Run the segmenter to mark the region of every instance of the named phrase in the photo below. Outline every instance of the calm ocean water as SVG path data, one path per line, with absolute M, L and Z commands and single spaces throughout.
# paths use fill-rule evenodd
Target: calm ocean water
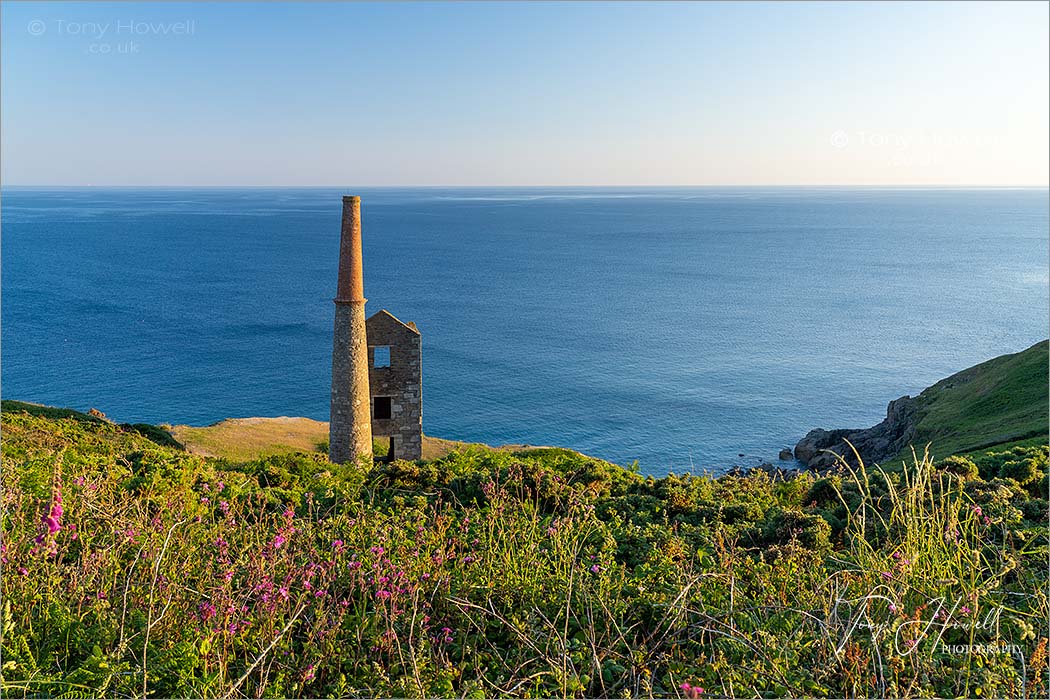
M 1021 350 L 1048 335 L 1048 195 L 1046 190 L 691 189 L 419 189 L 354 189 L 363 199 L 367 313 L 383 308 L 421 328 L 424 346 L 424 429 L 428 434 L 457 439 L 566 446 L 655 473 L 723 468 L 774 457 L 813 427 L 867 426 L 882 419 L 888 401 L 994 355 Z M 297 415 L 327 420 L 332 325 L 342 189 L 27 189 L 4 189 L 2 205 L 2 396 L 105 412 L 115 420 L 207 424 L 227 417 Z

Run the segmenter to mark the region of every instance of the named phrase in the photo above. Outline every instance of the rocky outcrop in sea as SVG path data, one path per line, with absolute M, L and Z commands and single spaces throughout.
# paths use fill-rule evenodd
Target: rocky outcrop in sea
M 840 457 L 856 467 L 856 457 L 846 441 L 852 444 L 866 464 L 877 462 L 894 457 L 914 439 L 918 420 L 918 403 L 916 398 L 905 396 L 889 403 L 886 419 L 871 428 L 861 429 L 812 430 L 795 445 L 794 452 L 795 458 L 812 469 L 819 470 L 830 469 L 838 463 Z

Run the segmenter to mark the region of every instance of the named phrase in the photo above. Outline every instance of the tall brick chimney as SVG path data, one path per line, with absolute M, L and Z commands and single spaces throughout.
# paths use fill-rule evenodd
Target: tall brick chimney
M 342 222 L 335 315 L 333 346 L 329 449 L 330 461 L 339 463 L 372 457 L 372 441 L 368 354 L 365 319 L 365 298 L 363 294 L 363 271 L 361 235 L 360 196 L 344 196 Z

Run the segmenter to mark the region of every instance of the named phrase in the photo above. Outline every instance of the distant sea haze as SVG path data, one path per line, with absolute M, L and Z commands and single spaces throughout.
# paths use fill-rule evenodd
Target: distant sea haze
M 564 446 L 652 473 L 722 471 L 733 465 L 772 461 L 812 427 L 861 427 L 881 421 L 888 402 L 992 356 L 1019 351 L 1048 335 L 1048 193 L 1046 189 L 584 188 L 248 189 L 44 189 L 12 188 L 2 191 L 2 396 L 102 412 L 119 421 L 207 424 L 229 417 L 295 415 L 328 420 L 332 325 L 342 194 L 362 195 L 367 313 L 383 309 L 418 325 L 423 336 L 424 430 L 429 435 L 472 441 Z

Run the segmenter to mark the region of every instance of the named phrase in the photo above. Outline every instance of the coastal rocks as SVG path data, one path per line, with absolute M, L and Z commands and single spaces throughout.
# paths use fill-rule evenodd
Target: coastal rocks
M 778 456 L 780 460 L 785 461 L 793 460 L 794 456 L 792 450 L 785 448 L 780 451 Z
M 802 472 L 799 469 L 776 466 L 769 462 L 764 462 L 758 466 L 747 468 L 748 467 L 737 466 L 728 471 L 726 475 L 738 477 L 753 476 L 762 473 L 766 474 L 774 481 L 790 481 L 800 476 Z
M 819 467 L 819 463 L 829 459 L 833 462 L 835 457 L 825 454 L 823 450 L 830 450 L 837 446 L 846 447 L 842 440 L 857 431 L 850 429 L 826 430 L 818 428 L 812 430 L 796 444 L 794 451 L 794 458 L 810 467 Z
M 886 419 L 869 429 L 839 429 L 833 430 L 813 429 L 795 445 L 794 457 L 811 469 L 820 470 L 830 469 L 840 462 L 839 456 L 851 465 L 856 465 L 856 458 L 846 441 L 852 444 L 865 463 L 877 462 L 896 456 L 915 436 L 915 427 L 918 421 L 918 405 L 916 399 L 905 396 L 889 403 Z

